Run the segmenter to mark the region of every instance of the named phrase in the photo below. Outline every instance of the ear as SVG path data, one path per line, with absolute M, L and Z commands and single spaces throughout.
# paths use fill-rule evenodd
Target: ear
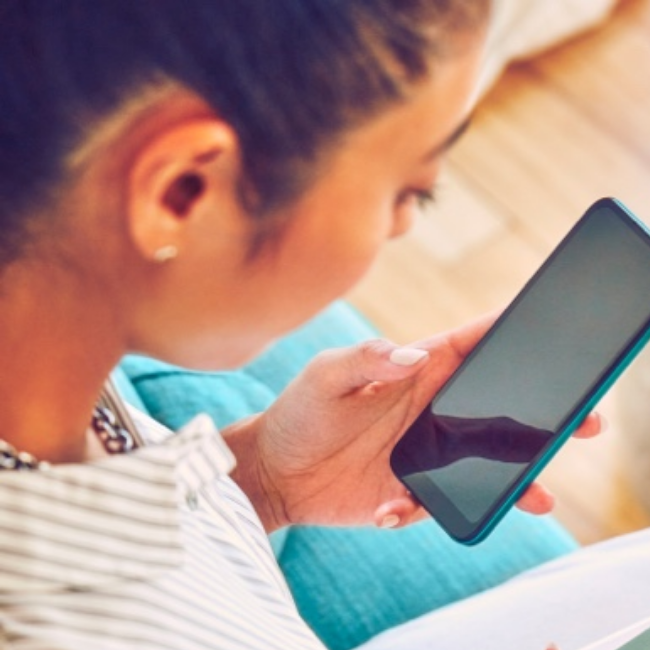
M 182 251 L 188 230 L 204 211 L 207 202 L 212 201 L 222 188 L 233 187 L 234 171 L 227 161 L 234 161 L 237 148 L 236 134 L 228 124 L 215 118 L 191 118 L 179 124 L 172 125 L 146 142 L 136 154 L 129 175 L 128 221 L 131 238 L 140 254 L 147 260 L 162 261 L 175 251 Z

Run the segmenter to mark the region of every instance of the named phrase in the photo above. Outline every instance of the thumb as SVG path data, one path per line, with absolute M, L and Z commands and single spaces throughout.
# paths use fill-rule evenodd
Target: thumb
M 339 396 L 362 388 L 371 383 L 397 381 L 413 376 L 424 366 L 429 354 L 427 350 L 409 346 L 401 347 L 385 340 L 377 339 L 363 342 L 352 347 L 329 350 L 318 355 L 307 368 L 306 372 L 319 384 L 319 388 L 329 394 Z

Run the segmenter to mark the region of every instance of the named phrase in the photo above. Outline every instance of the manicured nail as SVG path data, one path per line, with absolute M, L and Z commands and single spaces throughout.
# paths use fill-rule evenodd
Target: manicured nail
M 428 351 L 414 348 L 397 348 L 390 354 L 390 361 L 396 365 L 405 366 L 409 366 L 414 365 L 424 358 L 428 356 Z
M 385 516 L 382 520 L 380 524 L 380 528 L 385 529 L 393 528 L 398 525 L 400 521 L 400 517 L 395 514 L 390 514 Z

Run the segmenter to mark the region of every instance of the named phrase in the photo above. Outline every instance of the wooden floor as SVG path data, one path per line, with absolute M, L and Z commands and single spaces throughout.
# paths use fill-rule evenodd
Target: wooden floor
M 404 344 L 461 323 L 481 313 L 505 305 L 589 204 L 603 196 L 617 196 L 650 223 L 650 0 L 625 0 L 607 24 L 530 62 L 514 65 L 480 104 L 471 129 L 450 157 L 438 204 L 405 238 L 390 244 L 366 280 L 350 297 L 391 339 Z M 650 516 L 640 508 L 626 480 L 621 451 L 623 437 L 617 427 L 616 386 L 598 409 L 610 420 L 610 430 L 596 441 L 571 441 L 545 472 L 544 481 L 558 495 L 557 517 L 585 544 L 650 524 Z

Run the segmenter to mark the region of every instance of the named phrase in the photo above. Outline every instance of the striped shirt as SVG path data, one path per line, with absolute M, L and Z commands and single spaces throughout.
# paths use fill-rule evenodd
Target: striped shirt
M 57 465 L 35 472 L 0 472 L 0 648 L 28 650 L 170 650 L 291 649 L 320 650 L 324 648 L 300 618 L 261 525 L 247 498 L 227 475 L 233 465 L 233 457 L 208 417 L 200 415 L 176 435 L 140 413 L 133 416 L 147 444 L 130 454 L 113 456 L 86 464 Z

